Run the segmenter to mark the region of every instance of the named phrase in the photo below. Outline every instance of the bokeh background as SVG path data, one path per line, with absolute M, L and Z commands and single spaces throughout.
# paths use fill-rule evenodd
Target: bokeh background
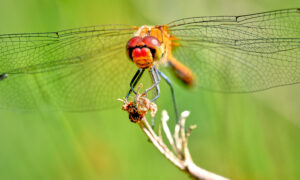
M 148 141 L 137 125 L 130 123 L 125 112 L 116 108 L 97 112 L 72 113 L 52 112 L 26 112 L 0 110 L 0 179 L 6 180 L 11 179 L 25 180 L 42 179 L 140 179 L 188 179 L 187 175 L 181 172 L 164 158 Z M 230 178 L 243 180 L 250 179 L 263 180 L 270 179 L 274 180 L 279 179 L 295 180 L 300 178 L 300 85 L 277 88 L 257 93 L 247 94 L 221 94 L 198 90 L 190 91 L 176 84 L 175 85 L 180 110 L 191 110 L 191 115 L 188 120 L 188 124 L 197 124 L 198 128 L 192 133 L 189 144 L 194 160 L 199 166 Z M 236 15 L 292 7 L 300 7 L 300 2 L 296 0 L 246 0 L 242 1 L 232 0 L 154 0 L 148 1 L 136 0 L 10 0 L 0 2 L 0 33 L 42 32 L 53 31 L 83 26 L 102 24 L 129 24 L 133 25 L 152 24 L 163 24 L 183 17 L 211 15 Z M 166 85 L 162 84 L 162 95 L 159 100 L 160 107 L 172 111 L 169 92 Z

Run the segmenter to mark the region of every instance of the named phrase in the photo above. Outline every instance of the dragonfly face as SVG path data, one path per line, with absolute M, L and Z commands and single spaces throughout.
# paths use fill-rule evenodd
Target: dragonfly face
M 143 69 L 148 68 L 153 66 L 153 62 L 159 60 L 162 56 L 162 48 L 161 44 L 158 40 L 158 39 L 152 36 L 146 36 L 142 38 L 143 37 L 136 36 L 129 40 L 126 47 L 128 56 L 139 68 Z

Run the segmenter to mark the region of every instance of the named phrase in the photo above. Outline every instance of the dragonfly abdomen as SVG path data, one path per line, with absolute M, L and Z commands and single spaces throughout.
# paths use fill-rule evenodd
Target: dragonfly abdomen
M 192 71 L 187 67 L 180 62 L 178 61 L 173 57 L 169 57 L 168 59 L 168 63 L 171 68 L 176 76 L 178 78 L 185 84 L 188 86 L 193 87 L 191 86 L 195 85 L 195 77 Z

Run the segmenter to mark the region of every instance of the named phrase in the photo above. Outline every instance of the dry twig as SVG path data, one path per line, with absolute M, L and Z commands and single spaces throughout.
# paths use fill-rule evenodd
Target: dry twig
M 157 135 L 147 121 L 145 116 L 148 111 L 150 111 L 152 116 L 153 117 L 157 111 L 156 105 L 146 98 L 143 94 L 141 96 L 138 92 L 133 102 L 128 102 L 125 100 L 121 100 L 125 103 L 122 108 L 129 113 L 129 117 L 131 121 L 137 123 L 142 130 L 147 136 L 153 144 L 165 157 L 176 166 L 183 171 L 187 173 L 192 177 L 196 179 L 211 180 L 229 180 L 226 178 L 208 171 L 201 168 L 196 165 L 193 161 L 190 153 L 188 147 L 188 138 L 192 130 L 196 128 L 196 126 L 190 126 L 187 132 L 185 132 L 185 123 L 186 119 L 189 115 L 189 111 L 184 111 L 181 115 L 180 124 L 177 124 L 175 127 L 174 135 L 172 135 L 167 123 L 169 117 L 166 111 L 162 111 L 162 123 L 163 131 L 165 134 L 171 147 L 172 147 L 172 152 L 168 147 L 163 141 L 161 133 L 161 130 L 159 130 L 159 136 Z

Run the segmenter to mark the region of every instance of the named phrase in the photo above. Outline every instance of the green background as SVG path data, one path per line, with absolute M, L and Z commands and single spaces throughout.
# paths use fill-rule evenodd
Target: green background
M 125 112 L 116 108 L 103 111 L 80 113 L 44 112 L 26 113 L 18 111 L 8 111 L 0 110 L 0 179 L 107 179 L 188 179 L 187 175 L 181 172 L 164 158 L 148 141 L 137 125 L 130 123 Z M 191 114 L 187 124 L 197 124 L 198 128 L 191 135 L 189 145 L 195 163 L 204 168 L 232 179 L 254 179 L 259 180 L 274 179 L 300 179 L 300 102 L 299 85 L 277 88 L 257 93 L 247 94 L 219 94 L 199 90 L 189 91 L 179 85 L 175 84 L 178 104 L 181 111 L 190 110 Z M 300 7 L 299 1 L 293 0 L 278 1 L 268 0 L 239 1 L 235 0 L 205 0 L 201 1 L 193 0 L 153 0 L 149 1 L 119 0 L 24 0 L 10 0 L 0 2 L 0 34 L 13 33 L 54 31 L 76 27 L 103 24 L 128 24 L 132 25 L 153 24 L 164 24 L 183 17 L 214 15 L 236 15 L 292 7 Z M 159 100 L 159 107 L 167 109 L 172 113 L 169 92 L 166 85 L 162 84 L 162 94 Z

